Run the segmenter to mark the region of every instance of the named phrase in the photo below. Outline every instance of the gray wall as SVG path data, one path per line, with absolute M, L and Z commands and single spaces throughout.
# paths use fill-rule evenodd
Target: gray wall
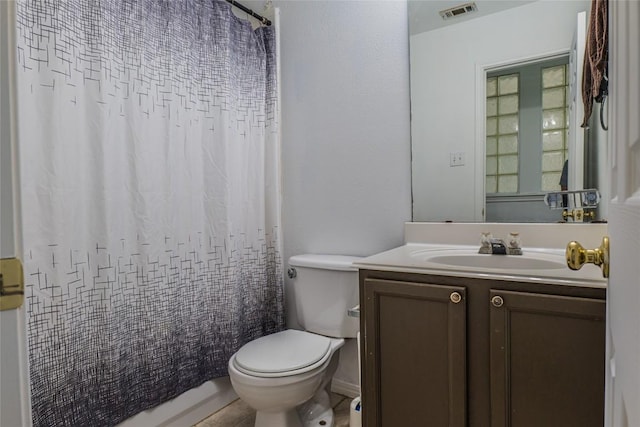
M 408 30 L 406 2 L 348 1 L 276 1 L 275 6 L 281 8 L 281 67 L 283 190 L 283 231 L 285 260 L 294 254 L 313 253 L 356 255 L 369 255 L 403 244 L 403 222 L 411 220 L 410 117 Z M 357 394 L 358 376 L 358 356 L 356 340 L 347 340 L 340 354 L 340 363 L 333 382 L 334 390 L 348 394 Z M 290 327 L 298 327 L 293 290 L 287 281 L 287 322 Z
M 281 8 L 281 62 L 283 193 L 283 229 L 285 257 L 305 253 L 368 255 L 403 244 L 403 222 L 411 220 L 411 205 L 408 30 L 405 2 L 373 1 L 279 1 L 274 5 Z M 289 323 L 295 325 L 295 313 L 289 309 Z M 288 292 L 288 307 L 292 308 L 292 292 Z

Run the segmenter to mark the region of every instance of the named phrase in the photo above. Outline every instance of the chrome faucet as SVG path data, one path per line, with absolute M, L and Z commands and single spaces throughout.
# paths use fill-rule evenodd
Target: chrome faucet
M 495 238 L 491 240 L 491 254 L 498 255 L 506 255 L 507 253 L 507 247 L 503 239 L 499 239 Z
M 522 251 L 519 233 L 510 233 L 508 241 L 506 243 L 504 239 L 493 238 L 490 233 L 482 233 L 481 242 L 481 246 L 478 252 L 481 254 L 506 255 L 522 255 Z

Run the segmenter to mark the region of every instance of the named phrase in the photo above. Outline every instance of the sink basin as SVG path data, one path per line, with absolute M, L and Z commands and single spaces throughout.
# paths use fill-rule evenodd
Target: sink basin
M 477 245 L 407 243 L 402 246 L 365 258 L 355 263 L 358 268 L 362 269 L 457 277 L 499 280 L 602 288 L 608 283 L 603 279 L 600 269 L 594 265 L 584 267 L 578 271 L 571 270 L 566 264 L 564 249 L 553 247 L 524 247 L 522 255 L 499 255 L 479 254 Z
M 450 266 L 514 270 L 542 270 L 563 269 L 567 268 L 565 263 L 550 260 L 521 256 L 491 255 L 475 254 L 447 255 L 428 257 L 424 260 L 433 263 L 442 264 Z
M 508 270 L 514 273 L 518 270 L 551 270 L 568 269 L 563 256 L 559 255 L 536 252 L 531 252 L 520 255 L 494 255 L 480 254 L 473 250 L 468 250 L 446 249 L 444 250 L 420 250 L 412 252 L 410 256 L 433 266 L 466 268 L 472 269 Z

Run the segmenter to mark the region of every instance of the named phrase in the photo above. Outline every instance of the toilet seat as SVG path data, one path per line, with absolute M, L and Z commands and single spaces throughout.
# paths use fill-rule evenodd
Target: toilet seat
M 307 332 L 295 330 L 287 330 L 259 338 L 244 345 L 235 355 L 232 362 L 235 368 L 248 375 L 267 378 L 272 377 L 282 377 L 295 375 L 307 372 L 322 366 L 331 356 L 331 340 L 327 337 L 322 336 Z

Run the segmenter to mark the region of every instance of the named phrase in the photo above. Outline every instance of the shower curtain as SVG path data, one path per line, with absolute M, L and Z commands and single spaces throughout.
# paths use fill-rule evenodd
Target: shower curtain
M 283 287 L 280 228 L 279 136 L 274 28 L 252 29 L 248 22 L 236 18 L 227 2 L 213 0 L 19 0 L 16 5 L 18 122 L 28 339 L 33 420 L 35 426 L 109 426 L 214 378 L 226 375 L 229 356 L 247 341 L 283 329 Z

